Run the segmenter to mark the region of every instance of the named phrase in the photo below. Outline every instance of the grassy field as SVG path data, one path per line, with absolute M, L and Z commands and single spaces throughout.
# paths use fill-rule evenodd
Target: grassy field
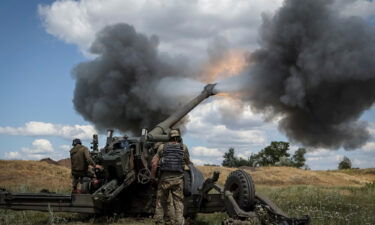
M 309 171 L 283 167 L 259 168 L 255 171 L 248 170 L 255 181 L 257 192 L 265 194 L 290 215 L 297 217 L 307 214 L 311 215 L 313 225 L 375 225 L 375 169 L 336 171 Z M 51 191 L 68 193 L 70 184 L 70 169 L 45 163 L 30 161 L 6 161 L 0 160 L 0 187 L 4 187 L 12 191 L 25 191 L 37 192 L 46 187 Z M 111 217 L 96 218 L 70 213 L 45 213 L 29 211 L 20 211 L 0 210 L 0 224 L 8 225 L 21 224 L 33 225 L 40 224 L 110 224 L 149 225 L 153 224 L 152 218 L 123 218 L 119 215 Z M 219 224 L 227 215 L 222 213 L 206 215 L 198 215 L 197 225 L 212 225 Z M 234 169 L 218 167 L 200 167 L 205 176 L 209 176 L 214 170 L 222 171 L 219 183 L 224 184 L 227 175 Z

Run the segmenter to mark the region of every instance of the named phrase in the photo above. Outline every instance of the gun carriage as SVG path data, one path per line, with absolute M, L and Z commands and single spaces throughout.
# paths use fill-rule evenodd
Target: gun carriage
M 96 176 L 92 179 L 88 178 L 83 180 L 82 188 L 83 194 L 60 194 L 47 192 L 37 193 L 12 193 L 0 188 L 0 208 L 16 210 L 30 210 L 62 212 L 68 212 L 98 214 L 124 213 L 130 215 L 153 215 L 155 207 L 156 190 L 150 181 L 151 160 L 155 153 L 154 145 L 158 142 L 168 142 L 168 134 L 171 128 L 175 125 L 194 108 L 207 98 L 215 94 L 215 84 L 208 84 L 201 93 L 187 104 L 179 109 L 149 132 L 144 128 L 140 137 L 113 137 L 113 131 L 109 129 L 105 147 L 99 151 L 98 144 L 98 136 L 94 134 L 91 154 L 93 158 L 102 167 L 95 169 Z M 309 224 L 308 216 L 298 219 L 288 217 L 284 212 L 268 199 L 255 192 L 254 184 L 250 175 L 243 170 L 236 170 L 229 175 L 223 188 L 217 182 L 220 174 L 217 170 L 210 178 L 204 179 L 202 172 L 191 164 L 184 172 L 184 213 L 186 217 L 194 218 L 197 213 L 225 212 L 233 219 L 225 220 L 222 224 L 233 224 L 237 221 L 257 221 L 265 223 L 259 216 L 259 211 L 266 212 L 274 223 L 282 225 L 302 225 Z

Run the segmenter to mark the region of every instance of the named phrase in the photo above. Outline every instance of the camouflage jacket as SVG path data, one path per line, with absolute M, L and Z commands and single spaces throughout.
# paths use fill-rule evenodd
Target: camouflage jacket
M 71 164 L 72 174 L 77 175 L 82 175 L 88 171 L 88 165 L 96 166 L 90 155 L 89 151 L 86 146 L 81 145 L 77 145 L 71 149 L 70 152 L 71 160 Z

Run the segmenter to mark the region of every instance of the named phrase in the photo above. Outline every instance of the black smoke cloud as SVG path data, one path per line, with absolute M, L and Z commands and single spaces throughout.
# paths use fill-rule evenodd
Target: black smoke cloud
M 280 118 L 279 127 L 291 140 L 310 147 L 340 148 L 355 149 L 363 145 L 370 136 L 365 122 L 358 121 L 362 113 L 373 105 L 375 98 L 375 29 L 358 17 L 343 17 L 336 11 L 334 2 L 330 0 L 286 0 L 281 8 L 272 17 L 264 15 L 260 33 L 260 48 L 252 54 L 249 61 L 250 65 L 245 75 L 233 78 L 236 88 L 230 85 L 225 86 L 231 91 L 238 91 L 237 87 L 246 84 L 240 90 L 244 101 L 250 102 L 254 109 L 273 118 Z M 200 65 L 191 66 L 186 58 L 175 58 L 158 53 L 158 37 L 148 37 L 138 33 L 130 25 L 118 24 L 104 28 L 99 32 L 90 52 L 99 56 L 91 61 L 79 64 L 73 72 L 77 82 L 73 100 L 75 108 L 85 119 L 94 123 L 98 129 L 115 128 L 137 134 L 142 127 L 151 128 L 169 115 L 187 99 L 167 97 L 175 95 L 176 85 L 180 89 L 197 87 L 196 92 L 201 90 L 202 85 L 198 85 L 190 79 L 201 70 Z M 213 63 L 228 51 L 229 42 L 219 37 L 208 49 L 209 63 Z M 218 85 L 224 87 L 226 83 Z
M 122 131 L 131 131 L 137 135 L 142 127 L 151 128 L 173 112 L 181 99 L 174 98 L 167 101 L 159 96 L 156 90 L 168 92 L 162 84 L 163 79 L 177 79 L 186 76 L 191 73 L 185 59 L 162 56 L 157 52 L 158 38 L 154 36 L 150 37 L 137 33 L 133 27 L 126 24 L 116 24 L 105 28 L 97 34 L 96 39 L 91 47 L 90 52 L 98 56 L 94 60 L 82 63 L 76 66 L 73 72 L 76 82 L 73 101 L 75 109 L 87 120 L 94 123 L 98 130 L 103 130 L 109 128 L 116 128 Z M 170 95 L 174 95 L 174 90 L 169 90 Z
M 281 8 L 271 17 L 264 15 L 263 23 L 260 29 L 260 48 L 253 53 L 251 57 L 252 65 L 248 72 L 249 83 L 246 89 L 248 93 L 244 100 L 250 101 L 254 109 L 274 118 L 281 117 L 279 128 L 293 141 L 312 147 L 321 147 L 335 149 L 342 147 L 346 149 L 354 149 L 363 145 L 369 137 L 366 123 L 358 120 L 363 112 L 371 107 L 375 100 L 375 29 L 362 19 L 355 17 L 342 17 L 333 7 L 333 1 L 327 0 L 286 0 Z

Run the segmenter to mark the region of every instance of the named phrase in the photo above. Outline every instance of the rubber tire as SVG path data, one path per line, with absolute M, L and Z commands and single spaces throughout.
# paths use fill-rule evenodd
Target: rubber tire
M 249 211 L 253 208 L 255 201 L 255 189 L 253 181 L 250 175 L 243 170 L 237 170 L 232 172 L 231 172 L 227 178 L 224 188 L 225 191 L 231 191 L 233 194 L 233 196 L 240 208 L 245 211 Z

